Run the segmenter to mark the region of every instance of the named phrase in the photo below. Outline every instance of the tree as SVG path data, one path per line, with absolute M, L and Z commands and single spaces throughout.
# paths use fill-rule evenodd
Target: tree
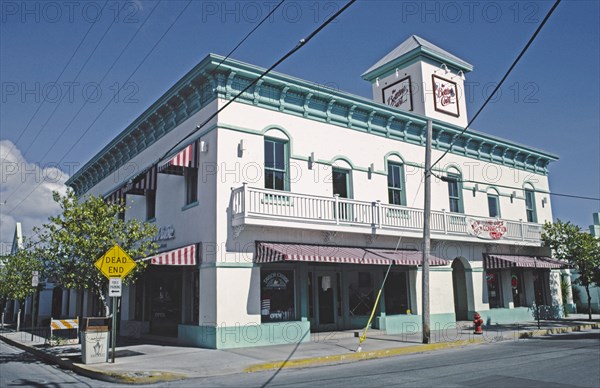
M 589 234 L 582 232 L 579 227 L 568 222 L 565 223 L 558 219 L 556 223 L 545 223 L 543 230 L 542 237 L 543 244 L 552 249 L 554 257 L 568 262 L 574 266 L 580 276 L 575 281 L 575 283 L 581 285 L 585 288 L 587 295 L 589 320 L 592 320 L 590 286 L 596 284 L 600 286 L 598 273 L 600 273 L 600 240 Z
M 20 317 L 22 313 L 26 298 L 35 293 L 36 287 L 32 285 L 32 276 L 34 271 L 42 272 L 43 268 L 43 263 L 37 255 L 36 250 L 26 248 L 17 251 L 16 253 L 2 257 L 2 268 L 0 272 L 2 277 L 2 286 L 0 286 L 0 297 L 2 300 L 2 311 L 4 311 L 5 304 L 7 300 L 14 300 L 19 302 L 19 309 L 18 316 Z M 18 324 L 17 330 L 21 329 Z M 20 323 L 21 319 L 18 319 L 18 323 Z
M 108 281 L 94 265 L 95 261 L 117 242 L 132 258 L 143 257 L 153 254 L 159 246 L 151 240 L 158 232 L 154 225 L 134 220 L 124 221 L 117 216 L 126 210 L 123 203 L 108 204 L 101 197 L 89 196 L 80 199 L 70 190 L 64 197 L 54 191 L 53 198 L 60 205 L 62 213 L 57 216 L 48 218 L 51 222 L 36 230 L 39 234 L 44 257 L 50 274 L 56 278 L 57 282 L 67 288 L 89 291 L 99 299 L 104 309 L 104 315 L 109 315 L 106 293 Z M 123 283 L 130 284 L 146 266 L 145 262 L 139 262 L 134 271 Z

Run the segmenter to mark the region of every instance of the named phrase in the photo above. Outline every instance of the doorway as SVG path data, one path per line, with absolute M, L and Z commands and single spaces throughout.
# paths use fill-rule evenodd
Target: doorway
M 319 332 L 324 331 L 332 331 L 337 329 L 338 321 L 338 314 L 339 294 L 337 274 L 334 272 L 324 271 L 308 272 L 309 280 L 309 297 L 311 329 L 315 330 Z
M 351 178 L 349 170 L 337 168 L 333 168 L 332 173 L 333 194 L 339 196 L 339 198 L 352 198 L 351 185 Z M 341 220 L 349 221 L 352 220 L 352 204 L 340 201 L 335 211 L 336 215 Z
M 464 321 L 468 320 L 468 301 L 465 271 L 465 267 L 461 260 L 458 258 L 452 262 L 452 274 L 454 298 L 454 302 L 456 321 Z

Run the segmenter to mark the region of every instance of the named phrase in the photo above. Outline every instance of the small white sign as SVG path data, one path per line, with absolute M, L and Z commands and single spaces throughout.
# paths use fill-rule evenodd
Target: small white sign
M 120 278 L 110 278 L 109 281 L 109 297 L 121 297 L 122 295 L 122 279 Z
M 32 271 L 32 284 L 31 282 L 32 287 L 37 287 L 39 283 L 39 272 L 37 271 Z

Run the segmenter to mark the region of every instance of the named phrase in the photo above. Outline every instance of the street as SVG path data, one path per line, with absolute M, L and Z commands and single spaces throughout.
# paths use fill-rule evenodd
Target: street
M 196 379 L 160 384 L 171 387 L 239 387 L 269 387 L 292 386 L 297 387 L 330 386 L 389 386 L 500 387 L 552 387 L 567 386 L 600 387 L 600 330 L 593 330 L 521 340 L 471 346 L 458 349 L 443 350 L 422 354 L 410 355 L 338 365 L 234 375 Z M 0 387 L 23 386 L 86 387 L 115 387 L 120 385 L 87 379 L 45 364 L 22 351 L 2 343 L 0 356 L 2 360 Z

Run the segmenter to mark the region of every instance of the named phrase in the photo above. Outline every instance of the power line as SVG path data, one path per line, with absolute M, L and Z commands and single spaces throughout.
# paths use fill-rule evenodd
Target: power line
M 64 73 L 67 68 L 79 50 L 96 23 L 92 23 L 85 34 L 81 40 L 73 53 L 54 82 L 56 84 Z M 18 137 L 9 150 L 6 155 L 6 159 L 8 157 L 14 148 L 21 139 L 29 127 L 32 122 L 34 118 L 41 109 L 41 108 L 47 100 L 45 96 L 44 99 L 38 106 L 36 110 L 29 120 L 24 128 L 21 132 Z M 108 2 L 108 0 L 106 0 L 100 11 L 101 15 Z
M 98 85 L 102 83 L 134 39 L 142 28 L 152 15 L 157 6 L 159 5 L 162 0 L 160 0 L 151 11 L 148 16 L 140 26 L 122 50 L 117 58 L 113 62 L 102 78 L 98 83 Z M 51 151 L 62 137 L 67 130 L 87 105 L 88 101 L 86 100 L 66 126 L 65 125 L 59 135 L 54 137 L 54 142 L 47 149 L 45 154 L 39 160 L 43 160 Z M 113 21 L 103 35 L 92 52 L 88 57 L 85 63 L 81 68 L 75 78 L 75 81 L 77 79 L 89 61 L 98 47 L 110 30 L 115 21 L 113 18 Z M 35 136 L 39 135 L 49 122 L 66 96 L 65 93 L 55 108 L 44 124 Z M 23 180 L 12 193 L 8 195 L 7 199 L 11 198 L 16 193 L 20 187 L 24 185 L 25 181 Z M 25 154 L 30 149 L 33 144 L 33 141 L 24 153 Z M 28 196 L 38 188 L 39 184 L 38 184 Z M 122 11 L 126 6 L 124 4 Z
M 433 173 L 432 175 L 441 180 L 445 182 L 450 182 L 471 183 L 487 185 L 491 187 L 497 187 L 515 190 L 523 190 L 523 187 L 517 187 L 509 186 L 487 182 L 471 180 L 455 179 L 445 176 L 439 176 Z M 543 192 L 547 194 L 554 196 L 566 197 L 570 198 L 595 201 L 600 201 L 600 198 L 576 195 L 574 194 L 570 194 L 551 192 Z
M 463 135 L 472 124 L 474 122 L 496 93 L 517 64 L 533 42 L 559 4 L 561 0 L 557 0 L 548 12 L 536 30 L 518 56 L 513 62 L 511 66 L 479 109 L 473 117 L 459 134 L 453 136 L 453 138 L 448 147 L 444 152 L 431 166 L 430 170 L 445 157 L 452 148 L 453 145 L 458 138 Z
M 115 24 L 116 18 L 113 18 L 111 23 L 106 30 L 92 51 L 88 56 L 85 62 L 80 69 L 76 75 L 72 82 L 76 82 L 79 77 L 85 68 L 100 45 L 108 34 L 114 24 Z M 64 100 L 67 93 L 64 93 L 52 112 L 45 122 L 40 128 L 34 137 L 34 139 L 29 145 L 22 153 L 26 155 L 38 138 L 41 133 L 46 127 Z M 55 138 L 55 142 L 50 148 L 54 146 L 64 131 L 64 129 L 60 136 Z M 127 6 L 126 2 L 121 10 L 121 13 Z M 150 14 L 155 10 L 153 8 Z M 42 159 L 47 155 L 46 153 Z
M 179 19 L 192 2 L 192 0 L 189 0 L 185 7 L 183 8 L 175 19 L 161 36 L 142 60 L 119 89 L 117 92 L 118 94 L 146 60 L 158 45 Z M 77 140 L 66 152 L 57 164 L 60 164 L 69 153 L 81 140 L 89 131 L 112 102 L 111 98 L 94 120 L 80 136 Z M 26 196 L 6 213 L 9 214 L 13 211 L 29 197 L 44 181 L 43 180 L 35 186 L 33 190 L 26 195 Z M 142 25 L 136 32 L 136 35 L 141 29 Z M 77 112 L 76 117 L 83 108 L 83 107 Z M 125 48 L 129 45 L 133 39 L 132 38 Z M 149 18 L 149 17 L 143 22 L 145 23 Z M 124 51 L 124 49 L 119 56 L 120 57 Z M 111 67 L 112 68 L 116 62 L 116 60 Z M 69 124 L 73 122 L 74 118 Z M 154 9 L 156 9 L 156 5 Z M 108 72 L 104 75 L 108 74 Z
M 300 40 L 294 48 L 289 51 L 256 78 L 253 80 L 235 96 L 200 124 L 196 126 L 196 129 L 191 132 L 172 147 L 168 149 L 158 161 L 159 162 L 166 158 L 167 156 L 181 144 L 188 140 L 193 135 L 206 125 L 220 113 L 239 98 L 243 94 L 280 64 L 292 55 L 299 50 L 324 28 L 345 11 L 349 7 L 357 0 L 350 0 L 350 1 L 329 18 L 310 34 L 305 38 Z

